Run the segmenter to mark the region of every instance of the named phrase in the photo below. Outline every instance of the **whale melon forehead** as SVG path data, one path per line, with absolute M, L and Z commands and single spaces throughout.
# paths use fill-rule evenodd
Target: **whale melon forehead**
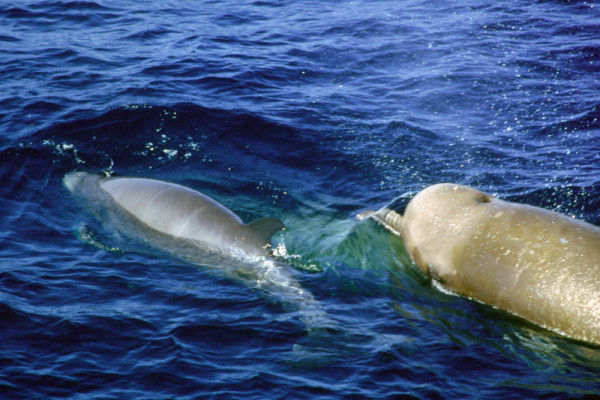
M 498 207 L 502 207 L 502 203 L 488 194 L 466 186 L 448 183 L 434 185 L 422 190 L 410 201 L 402 218 L 402 237 L 406 247 L 421 270 L 427 273 L 434 272 L 438 277 L 449 276 L 452 272 L 452 261 L 455 251 L 468 242 L 470 238 Z
M 494 198 L 490 195 L 477 189 L 462 185 L 449 183 L 443 183 L 439 184 L 433 185 L 419 192 L 415 198 L 433 198 L 437 201 L 450 200 L 456 202 L 474 203 L 483 204 L 491 202 Z
M 497 208 L 503 202 L 485 193 L 469 187 L 455 184 L 445 183 L 431 186 L 421 191 L 409 202 L 404 215 L 405 224 L 407 229 L 411 225 L 432 224 L 432 229 L 442 231 L 448 229 L 453 230 L 457 223 L 464 226 L 466 222 L 472 221 L 476 216 L 489 213 L 493 208 Z

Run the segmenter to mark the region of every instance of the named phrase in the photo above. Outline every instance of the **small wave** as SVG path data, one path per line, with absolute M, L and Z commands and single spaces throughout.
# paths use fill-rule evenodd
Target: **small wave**
M 140 31 L 130 35 L 126 36 L 125 39 L 130 40 L 151 41 L 163 38 L 166 35 L 173 33 L 173 30 L 163 29 L 152 29 Z
M 50 58 L 54 60 L 64 60 L 68 61 L 80 55 L 78 52 L 72 49 L 64 48 L 59 48 L 52 47 L 43 49 L 40 53 L 45 58 Z
M 178 64 L 157 65 L 145 68 L 141 71 L 142 73 L 154 76 L 164 76 L 165 74 L 172 75 L 176 75 L 182 68 L 181 63 L 176 63 Z
M 249 92 L 250 86 L 246 83 L 235 78 L 230 77 L 212 76 L 186 80 L 187 83 L 203 88 L 215 93 L 226 93 L 234 91 L 237 92 Z M 251 86 L 257 87 L 257 85 L 253 85 Z
M 14 7 L 9 8 L 0 9 L 0 15 L 3 15 L 8 18 L 20 19 L 29 18 L 43 17 L 46 15 L 43 13 L 36 13 L 24 8 Z
M 21 41 L 19 40 L 21 39 L 12 36 L 6 35 L 0 35 L 0 41 L 3 42 L 9 42 L 13 43 Z
M 108 20 L 116 17 L 115 10 L 103 6 L 95 2 L 77 1 L 70 1 L 68 2 L 59 2 L 49 3 L 43 2 L 31 5 L 26 8 L 15 7 L 6 9 L 0 9 L 0 14 L 11 19 L 17 19 L 28 23 L 49 25 L 62 23 L 73 24 L 83 24 L 87 26 L 97 26 Z
M 555 137 L 560 140 L 565 135 L 576 135 L 583 132 L 590 131 L 595 131 L 600 129 L 600 103 L 588 110 L 572 116 L 566 120 L 544 125 L 534 130 L 536 134 L 548 137 Z M 588 142 L 587 145 L 597 149 L 599 148 L 600 142 L 596 146 Z M 594 138 L 589 139 L 594 140 Z
M 36 101 L 26 104 L 22 109 L 24 113 L 43 113 L 47 115 L 60 111 L 64 108 L 62 105 L 58 103 L 46 101 L 40 101 Z
M 558 36 L 559 35 L 577 36 L 581 38 L 586 37 L 593 39 L 597 38 L 600 33 L 600 24 L 595 24 L 581 23 L 577 25 L 567 25 L 569 26 L 559 25 L 555 32 Z
M 32 5 L 32 8 L 37 9 L 47 9 L 61 11 L 71 11 L 75 10 L 80 11 L 91 11 L 108 10 L 112 9 L 96 2 L 88 1 L 57 1 L 55 2 L 45 2 L 42 4 L 36 5 Z
M 255 21 L 263 21 L 267 19 L 266 17 L 261 14 L 255 13 L 227 13 L 219 15 L 214 20 L 214 22 L 219 25 L 226 27 L 233 26 L 238 26 L 254 22 Z

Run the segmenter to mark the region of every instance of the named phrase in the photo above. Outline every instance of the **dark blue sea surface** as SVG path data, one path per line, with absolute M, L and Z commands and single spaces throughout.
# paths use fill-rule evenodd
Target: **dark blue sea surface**
M 0 1 L 0 364 L 0 398 L 149 399 L 456 399 L 593 398 L 600 393 L 600 348 L 559 336 L 488 306 L 444 292 L 414 268 L 399 239 L 370 221 L 357 222 L 354 215 L 365 209 L 406 203 L 415 192 L 431 184 L 448 181 L 470 185 L 516 202 L 535 204 L 600 225 L 600 4 L 582 1 L 311 1 L 121 1 L 111 0 L 77 1 Z M 315 298 L 332 323 L 327 327 L 309 327 L 299 310 L 276 294 L 251 288 L 199 263 L 192 264 L 131 244 L 88 215 L 62 185 L 64 174 L 76 170 L 162 179 L 187 185 L 220 201 L 247 222 L 265 216 L 280 218 L 288 228 L 273 238 L 280 260 Z

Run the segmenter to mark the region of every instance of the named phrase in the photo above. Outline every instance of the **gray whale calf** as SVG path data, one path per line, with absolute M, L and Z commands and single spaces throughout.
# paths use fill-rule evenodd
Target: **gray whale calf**
M 324 315 L 311 293 L 302 288 L 290 273 L 288 266 L 270 257 L 268 250 L 272 234 L 285 227 L 281 221 L 271 218 L 261 219 L 245 225 L 238 216 L 217 201 L 199 192 L 177 184 L 152 179 L 128 177 L 105 177 L 85 172 L 72 172 L 64 176 L 63 184 L 80 201 L 82 206 L 110 230 L 118 232 L 135 241 L 146 244 L 171 256 L 196 264 L 219 268 L 228 276 L 244 283 L 249 286 L 277 296 L 287 304 L 295 305 L 308 325 L 326 321 Z
M 408 252 L 419 269 L 455 293 L 495 306 L 549 329 L 579 340 L 600 344 L 600 228 L 579 220 L 537 207 L 504 201 L 472 188 L 454 184 L 437 184 L 422 190 L 411 200 L 402 216 L 387 208 L 373 213 L 365 212 L 358 217 L 370 216 L 401 237 Z

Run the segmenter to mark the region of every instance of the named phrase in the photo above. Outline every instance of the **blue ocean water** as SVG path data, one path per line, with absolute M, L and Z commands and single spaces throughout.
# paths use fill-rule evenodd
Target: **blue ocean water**
M 0 3 L 0 275 L 0 398 L 210 399 L 366 399 L 592 398 L 600 392 L 600 348 L 556 335 L 490 307 L 443 292 L 415 270 L 399 240 L 371 222 L 358 223 L 353 217 L 363 209 L 406 203 L 415 192 L 431 184 L 448 181 L 471 185 L 510 200 L 541 206 L 600 225 L 600 5 L 583 1 L 313 1 L 24 1 Z M 148 177 L 181 183 L 212 196 L 248 221 L 267 215 L 281 219 L 288 228 L 272 240 L 288 254 L 283 258 L 303 287 L 310 291 L 335 325 L 317 332 L 309 330 L 300 313 L 275 294 L 254 290 L 207 268 L 131 246 L 85 214 L 61 183 L 64 174 L 74 170 Z

